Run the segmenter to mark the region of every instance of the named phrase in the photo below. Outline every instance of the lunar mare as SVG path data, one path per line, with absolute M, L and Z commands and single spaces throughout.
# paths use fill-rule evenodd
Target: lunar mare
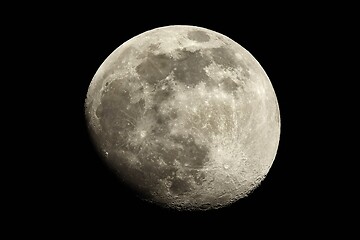
M 157 28 L 138 35 L 124 43 L 108 56 L 98 69 L 90 83 L 85 104 L 85 112 L 92 140 L 103 158 L 125 183 L 132 187 L 145 200 L 167 207 L 183 210 L 205 210 L 226 206 L 247 195 L 258 186 L 267 174 L 275 158 L 280 136 L 280 117 L 277 99 L 270 81 L 265 72 L 253 56 L 236 42 L 217 32 L 199 27 L 178 25 Z

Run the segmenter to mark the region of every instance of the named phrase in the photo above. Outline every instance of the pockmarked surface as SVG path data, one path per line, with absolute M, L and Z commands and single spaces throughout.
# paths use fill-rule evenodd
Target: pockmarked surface
M 85 103 L 85 112 L 91 136 L 102 157 L 124 182 L 133 188 L 141 198 L 162 206 L 182 210 L 206 210 L 226 206 L 247 195 L 258 186 L 268 173 L 275 158 L 279 142 L 280 132 L 280 117 L 277 99 L 270 81 L 262 67 L 250 53 L 237 43 L 222 34 L 203 28 L 191 26 L 167 26 L 145 32 L 129 40 L 112 52 L 99 68 L 90 84 Z

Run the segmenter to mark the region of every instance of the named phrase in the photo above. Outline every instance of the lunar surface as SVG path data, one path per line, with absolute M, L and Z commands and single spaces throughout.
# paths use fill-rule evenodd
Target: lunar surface
M 96 72 L 89 86 L 85 106 L 85 113 L 91 137 L 100 154 L 111 169 L 143 199 L 163 207 L 181 210 L 201 210 L 214 209 L 226 206 L 248 195 L 258 186 L 268 173 L 276 156 L 280 134 L 280 117 L 277 99 L 271 83 L 262 67 L 251 54 L 236 42 L 217 32 L 200 27 L 179 25 L 157 28 L 138 35 L 124 43 L 108 56 Z

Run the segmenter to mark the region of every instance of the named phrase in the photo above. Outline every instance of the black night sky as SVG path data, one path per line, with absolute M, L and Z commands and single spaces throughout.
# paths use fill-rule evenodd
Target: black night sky
M 36 216 L 41 219 L 39 224 L 56 232 L 66 232 L 70 229 L 84 231 L 97 229 L 103 231 L 115 231 L 120 236 L 126 233 L 138 234 L 143 233 L 150 236 L 165 235 L 164 228 L 172 232 L 171 237 L 181 234 L 191 236 L 190 232 L 212 236 L 213 232 L 240 236 L 244 234 L 255 237 L 263 232 L 286 236 L 284 228 L 293 233 L 305 234 L 314 229 L 329 215 L 324 198 L 332 182 L 326 177 L 329 173 L 324 166 L 324 152 L 329 146 L 318 145 L 322 135 L 327 131 L 320 116 L 327 113 L 322 99 L 318 101 L 321 84 L 321 59 L 326 52 L 321 38 L 316 37 L 328 27 L 326 21 L 317 21 L 313 11 L 299 13 L 293 10 L 262 13 L 250 10 L 246 11 L 234 6 L 210 9 L 206 11 L 190 10 L 184 6 L 171 7 L 172 11 L 153 11 L 143 14 L 136 10 L 127 8 L 117 11 L 108 6 L 104 10 L 92 11 L 65 8 L 62 13 L 49 13 L 28 27 L 38 28 L 41 37 L 33 51 L 42 48 L 45 55 L 41 61 L 47 70 L 39 72 L 48 79 L 43 82 L 41 89 L 46 96 L 39 100 L 38 111 L 42 113 L 41 126 L 45 131 L 41 146 L 48 151 L 34 182 L 25 192 L 31 201 L 23 207 L 28 222 Z M 244 47 L 256 58 L 268 75 L 278 98 L 281 118 L 281 130 L 280 143 L 275 161 L 264 181 L 251 195 L 223 209 L 200 212 L 179 212 L 160 208 L 139 200 L 130 189 L 122 185 L 101 160 L 93 147 L 87 131 L 84 115 L 84 103 L 88 86 L 97 69 L 109 54 L 125 41 L 145 31 L 167 25 L 193 25 L 207 28 L 226 35 Z

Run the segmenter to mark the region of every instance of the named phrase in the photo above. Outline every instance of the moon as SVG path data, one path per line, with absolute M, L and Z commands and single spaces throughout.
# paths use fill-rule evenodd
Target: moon
M 276 156 L 280 137 L 280 116 L 277 98 L 270 80 L 257 60 L 245 49 L 227 36 L 206 28 L 183 25 L 172 25 L 157 28 L 141 33 L 122 44 L 107 57 L 97 70 L 89 86 L 85 103 L 85 116 L 91 138 L 101 157 L 116 174 L 123 183 L 132 188 L 141 199 L 165 208 L 181 210 L 207 210 L 225 207 L 248 195 L 259 186 L 268 173 Z

